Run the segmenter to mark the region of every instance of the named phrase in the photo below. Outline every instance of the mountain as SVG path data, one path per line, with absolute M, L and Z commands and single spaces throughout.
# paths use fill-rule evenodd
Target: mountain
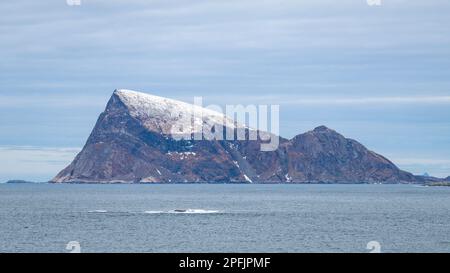
M 367 149 L 361 144 L 354 140 L 346 138 L 332 129 L 322 126 L 288 140 L 280 137 L 278 148 L 274 151 L 261 151 L 262 140 L 204 140 L 180 139 L 173 134 L 174 123 L 192 129 L 203 122 L 218 124 L 223 124 L 224 119 L 230 121 L 223 114 L 179 101 L 127 90 L 115 90 L 105 110 L 100 116 L 82 151 L 78 154 L 71 164 L 59 173 L 51 182 L 56 183 L 174 183 L 178 182 L 219 183 L 420 183 L 423 179 L 401 170 L 386 158 Z M 191 118 L 191 112 L 198 113 L 203 112 L 205 119 Z M 253 130 L 246 128 L 246 136 Z

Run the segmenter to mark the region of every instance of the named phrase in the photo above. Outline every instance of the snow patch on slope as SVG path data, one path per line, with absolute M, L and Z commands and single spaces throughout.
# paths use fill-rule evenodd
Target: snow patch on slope
M 253 183 L 253 182 L 248 176 L 244 174 L 244 177 L 247 182 L 252 183 Z
M 174 125 L 180 128 L 179 133 L 192 132 L 201 132 L 203 124 L 207 124 L 211 125 L 218 124 L 222 125 L 226 121 L 228 125 L 235 123 L 225 115 L 221 113 L 192 104 L 157 96 L 124 89 L 119 89 L 114 92 L 126 106 L 133 117 L 141 121 L 146 128 L 153 131 L 157 131 L 166 134 L 174 133 L 172 130 Z

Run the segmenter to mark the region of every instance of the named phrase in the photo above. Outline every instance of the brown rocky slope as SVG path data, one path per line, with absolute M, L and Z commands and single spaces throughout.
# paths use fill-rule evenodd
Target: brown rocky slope
M 323 125 L 313 130 L 297 136 L 290 140 L 280 138 L 280 145 L 276 151 L 264 152 L 260 150 L 261 141 L 177 140 L 171 137 L 170 130 L 172 124 L 187 116 L 186 112 L 189 107 L 186 103 L 127 90 L 115 90 L 105 110 L 100 116 L 86 144 L 70 165 L 60 172 L 51 182 L 58 183 L 174 183 L 182 182 L 205 183 L 422 183 L 423 179 L 401 170 L 386 158 L 367 149 L 361 144 L 354 140 L 347 138 Z M 224 118 L 218 114 L 209 112 L 212 121 L 216 121 Z

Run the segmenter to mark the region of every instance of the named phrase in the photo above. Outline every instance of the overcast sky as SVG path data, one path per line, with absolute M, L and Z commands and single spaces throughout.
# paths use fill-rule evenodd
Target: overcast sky
M 350 138 L 356 139 L 372 150 L 385 155 L 401 167 L 416 174 L 428 173 L 438 176 L 450 176 L 450 0 L 382 0 L 382 6 L 368 6 L 365 0 L 269 0 L 81 0 L 81 6 L 68 6 L 65 0 L 0 1 L 0 147 L 0 181 L 16 178 L 46 181 L 67 165 L 81 148 L 114 89 L 125 88 L 192 102 L 194 96 L 203 96 L 205 104 L 281 104 L 281 135 L 290 137 L 325 124 Z

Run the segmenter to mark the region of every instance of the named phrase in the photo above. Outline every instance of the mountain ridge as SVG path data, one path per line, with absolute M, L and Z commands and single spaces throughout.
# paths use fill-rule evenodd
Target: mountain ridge
M 369 150 L 356 140 L 350 139 L 323 125 L 312 130 L 289 139 L 280 137 L 278 150 L 265 152 L 260 151 L 262 140 L 210 140 L 174 139 L 171 135 L 174 123 L 178 123 L 195 131 L 195 127 L 205 120 L 197 120 L 187 113 L 198 111 L 207 112 L 207 121 L 218 124 L 229 118 L 220 113 L 174 100 L 129 90 L 119 89 L 114 91 L 104 111 L 100 116 L 82 151 L 76 156 L 72 163 L 50 181 L 54 183 L 423 183 L 425 179 L 401 170 L 385 157 Z M 247 135 L 252 129 L 246 128 Z

